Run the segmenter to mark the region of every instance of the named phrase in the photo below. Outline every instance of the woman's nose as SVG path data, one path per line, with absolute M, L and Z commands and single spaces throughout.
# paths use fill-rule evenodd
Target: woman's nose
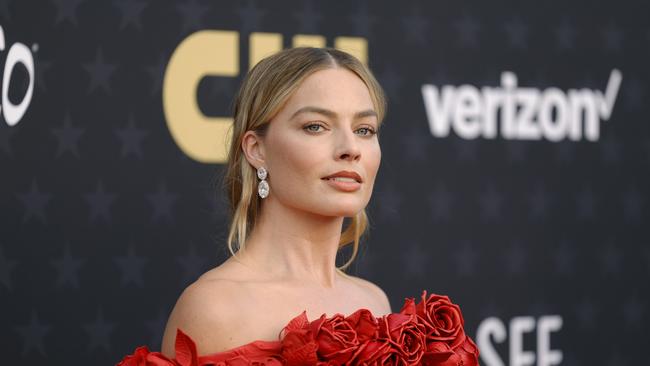
M 359 160 L 361 156 L 361 151 L 358 143 L 356 134 L 352 131 L 341 131 L 337 135 L 337 146 L 335 154 L 337 160 L 348 160 L 352 161 Z

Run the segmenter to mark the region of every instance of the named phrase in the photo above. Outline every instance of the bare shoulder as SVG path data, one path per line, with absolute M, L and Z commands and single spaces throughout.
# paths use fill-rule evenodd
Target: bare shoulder
M 237 318 L 236 310 L 239 299 L 242 295 L 234 282 L 221 279 L 209 279 L 201 278 L 186 288 L 180 296 L 171 313 L 166 326 L 162 344 L 162 353 L 170 357 L 175 357 L 174 347 L 177 329 L 181 330 L 192 338 L 196 343 L 199 354 L 213 353 L 230 348 L 233 338 L 232 330 L 237 328 L 233 320 Z
M 392 312 L 391 308 L 390 303 L 387 296 L 383 290 L 377 285 L 365 279 L 358 277 L 347 275 L 348 280 L 349 279 L 366 293 L 371 300 L 376 313 L 381 314 L 387 314 Z

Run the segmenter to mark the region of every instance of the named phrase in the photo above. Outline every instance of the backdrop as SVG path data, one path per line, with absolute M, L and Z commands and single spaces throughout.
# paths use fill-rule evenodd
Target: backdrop
M 422 289 L 449 295 L 464 310 L 466 330 L 480 345 L 483 365 L 632 365 L 647 362 L 650 261 L 648 211 L 650 148 L 649 106 L 650 6 L 644 1 L 443 2 L 439 1 L 174 1 L 0 0 L 0 105 L 0 340 L 3 364 L 112 365 L 142 343 L 158 350 L 164 324 L 180 292 L 200 274 L 226 258 L 227 209 L 220 185 L 224 140 L 232 97 L 243 75 L 257 59 L 275 50 L 300 44 L 336 46 L 348 50 L 367 62 L 389 94 L 389 111 L 380 136 L 383 158 L 370 206 L 371 228 L 351 272 L 380 284 L 397 312 L 405 297 L 419 297 Z

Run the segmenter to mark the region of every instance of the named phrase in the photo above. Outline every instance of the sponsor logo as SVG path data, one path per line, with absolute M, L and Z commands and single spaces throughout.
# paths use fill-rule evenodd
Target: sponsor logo
M 197 88 L 202 79 L 209 76 L 236 77 L 240 74 L 239 64 L 240 46 L 240 34 L 235 31 L 213 30 L 203 30 L 190 35 L 179 44 L 170 58 L 163 81 L 163 105 L 166 122 L 174 141 L 185 154 L 194 160 L 205 163 L 224 163 L 227 158 L 227 148 L 230 144 L 229 130 L 232 124 L 232 118 L 223 116 L 206 116 L 200 110 L 197 99 Z M 282 34 L 254 32 L 250 34 L 248 42 L 249 48 L 249 68 L 253 67 L 260 60 L 282 49 L 283 39 Z M 363 62 L 367 62 L 367 42 L 365 38 L 351 37 L 336 37 L 333 46 L 354 55 Z M 294 47 L 302 46 L 325 47 L 325 37 L 317 35 L 296 35 L 291 39 Z
M 560 331 L 563 324 L 562 316 L 557 315 L 544 315 L 536 319 L 531 316 L 521 316 L 512 318 L 507 329 L 502 319 L 490 317 L 483 320 L 477 330 L 476 339 L 483 365 L 488 366 L 525 366 L 529 365 L 548 366 L 561 364 L 563 357 L 562 350 L 551 349 L 551 333 Z M 508 354 L 509 362 L 505 363 L 495 348 L 495 343 L 499 344 L 504 343 L 508 338 Z M 536 341 L 534 346 L 524 344 L 524 338 L 530 341 L 532 335 L 524 336 L 528 333 L 534 333 Z
M 440 88 L 429 84 L 423 85 L 421 89 L 431 134 L 435 137 L 447 137 L 452 129 L 462 139 L 473 139 L 477 138 L 494 139 L 498 136 L 505 139 L 522 140 L 538 140 L 559 141 L 564 139 L 597 141 L 600 136 L 600 123 L 610 119 L 622 79 L 622 73 L 615 69 L 611 71 L 605 92 L 585 88 L 581 89 L 570 89 L 566 92 L 554 87 L 542 90 L 530 87 L 519 87 L 516 74 L 512 72 L 502 72 L 501 77 L 501 87 L 480 87 L 469 85 L 453 86 L 448 84 Z
M 32 98 L 34 86 L 34 62 L 32 54 L 29 48 L 23 44 L 16 42 L 9 47 L 6 57 L 4 67 L 0 76 L 2 81 L 0 111 L 6 123 L 10 126 L 14 126 L 20 122 L 30 104 Z M 26 91 L 22 99 L 18 104 L 14 104 L 9 98 L 9 90 L 13 71 L 18 64 L 22 64 L 25 68 L 29 76 L 29 83 Z M 4 52 L 6 48 L 6 42 L 3 28 L 0 25 L 0 52 Z

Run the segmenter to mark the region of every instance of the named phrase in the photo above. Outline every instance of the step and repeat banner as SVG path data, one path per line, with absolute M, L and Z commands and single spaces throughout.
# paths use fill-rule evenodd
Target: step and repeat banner
M 320 1 L 0 0 L 0 340 L 3 364 L 111 365 L 142 343 L 158 350 L 166 319 L 181 291 L 202 273 L 227 258 L 225 241 L 229 217 L 220 179 L 224 171 L 223 132 L 229 126 L 231 101 L 244 73 L 261 58 L 277 50 L 298 45 L 329 46 L 350 51 L 370 66 L 387 92 L 390 108 L 380 135 L 383 159 L 369 210 L 371 228 L 351 272 L 380 284 L 396 308 L 407 297 L 419 297 L 422 290 L 449 295 L 463 309 L 466 329 L 479 345 L 482 365 L 645 365 L 650 326 L 650 242 L 648 197 L 650 193 L 650 5 L 641 1 L 562 2 Z

